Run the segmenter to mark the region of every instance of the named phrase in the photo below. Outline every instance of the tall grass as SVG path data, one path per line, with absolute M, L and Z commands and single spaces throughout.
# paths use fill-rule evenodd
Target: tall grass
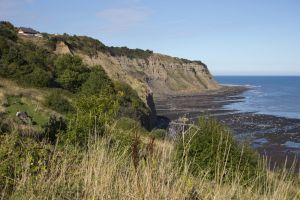
M 228 146 L 222 151 L 218 151 L 217 159 L 213 169 L 204 169 L 196 175 L 190 170 L 193 160 L 186 159 L 186 162 L 181 162 L 183 166 L 184 170 L 176 164 L 177 162 L 174 156 L 177 152 L 176 145 L 173 141 L 163 140 L 152 140 L 142 135 L 139 141 L 151 144 L 151 155 L 141 157 L 142 145 L 134 147 L 136 134 L 132 131 L 110 130 L 114 133 L 133 135 L 133 144 L 119 148 L 117 144 L 112 145 L 112 139 L 113 135 L 108 134 L 104 137 L 98 138 L 91 138 L 87 149 L 81 150 L 73 146 L 67 146 L 60 148 L 57 146 L 50 156 L 48 162 L 47 169 L 41 171 L 37 174 L 30 173 L 30 160 L 24 161 L 22 174 L 18 179 L 14 180 L 15 184 L 14 190 L 11 195 L 4 189 L 1 193 L 2 198 L 21 199 L 138 199 L 241 199 L 270 199 L 274 200 L 295 199 L 299 199 L 298 186 L 299 179 L 291 175 L 286 169 L 279 172 L 275 172 L 269 171 L 265 166 L 256 171 L 256 176 L 248 181 L 246 184 L 242 173 L 237 173 L 225 182 L 224 180 L 225 168 L 230 152 L 230 146 Z M 212 170 L 216 173 L 213 179 L 210 175 Z M 132 156 L 132 152 L 138 155 Z M 226 139 L 222 140 L 227 143 Z

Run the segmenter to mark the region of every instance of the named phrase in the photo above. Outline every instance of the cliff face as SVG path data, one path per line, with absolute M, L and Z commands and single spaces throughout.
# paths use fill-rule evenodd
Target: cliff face
M 152 112 L 153 117 L 155 117 L 155 107 L 153 99 L 153 96 L 172 95 L 185 95 L 199 93 L 204 91 L 217 89 L 220 87 L 214 79 L 207 68 L 203 63 L 179 59 L 164 55 L 152 53 L 148 58 L 130 58 L 126 56 L 113 56 L 104 52 L 98 51 L 96 55 L 91 56 L 77 50 L 67 50 L 67 44 L 58 43 L 57 46 L 56 52 L 65 52 L 74 54 L 80 56 L 83 60 L 83 61 L 89 65 L 101 65 L 110 77 L 115 80 L 123 81 L 129 84 L 132 88 L 136 90 L 141 99 L 146 103 Z
M 144 90 L 152 91 L 155 96 L 166 95 L 180 95 L 198 93 L 208 90 L 218 89 L 219 85 L 215 81 L 207 68 L 204 64 L 197 62 L 188 62 L 175 58 L 159 54 L 154 54 L 146 59 L 139 59 L 133 58 L 133 59 L 123 56 L 119 57 L 115 57 L 99 52 L 97 56 L 91 57 L 81 54 L 77 54 L 82 57 L 85 62 L 92 65 L 96 64 L 100 64 L 113 79 L 124 81 L 128 83 L 139 92 L 145 92 Z

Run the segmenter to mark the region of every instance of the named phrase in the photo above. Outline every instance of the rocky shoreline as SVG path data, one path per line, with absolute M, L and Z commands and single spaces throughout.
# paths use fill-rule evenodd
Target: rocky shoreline
M 245 112 L 241 112 L 237 110 L 229 110 L 224 108 L 224 106 L 235 102 L 243 101 L 242 93 L 251 88 L 240 86 L 223 86 L 220 90 L 197 94 L 181 96 L 167 96 L 155 98 L 155 103 L 158 117 L 160 115 L 159 127 L 167 126 L 168 123 L 181 117 L 185 117 L 193 121 L 197 120 L 198 117 L 202 115 L 207 115 L 212 116 L 218 119 L 232 130 L 236 139 L 242 142 L 249 142 L 250 144 L 259 154 L 268 158 L 271 166 L 281 166 L 285 165 L 288 167 L 292 166 L 294 159 L 300 159 L 300 119 L 293 119 L 269 115 Z M 296 167 L 299 168 L 300 162 L 296 161 Z

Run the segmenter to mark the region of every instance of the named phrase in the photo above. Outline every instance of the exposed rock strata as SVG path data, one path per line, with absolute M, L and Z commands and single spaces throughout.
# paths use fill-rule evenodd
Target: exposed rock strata
M 155 105 L 153 99 L 153 95 L 157 96 L 174 95 L 185 95 L 199 93 L 204 91 L 218 89 L 220 87 L 213 78 L 206 66 L 203 63 L 183 60 L 164 55 L 154 53 L 146 59 L 132 58 L 123 56 L 115 57 L 103 52 L 98 52 L 96 56 L 90 56 L 78 51 L 71 51 L 65 43 L 59 42 L 56 47 L 56 53 L 70 53 L 78 55 L 82 58 L 84 62 L 90 65 L 101 65 L 110 77 L 115 80 L 123 81 L 129 84 L 132 88 L 136 90 L 141 99 L 146 103 L 150 109 L 154 118 L 156 116 Z

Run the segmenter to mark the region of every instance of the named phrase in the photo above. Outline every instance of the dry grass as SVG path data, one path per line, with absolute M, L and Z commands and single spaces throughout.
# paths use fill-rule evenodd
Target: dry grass
M 25 88 L 20 86 L 14 82 L 7 79 L 0 78 L 0 112 L 5 112 L 6 110 L 5 105 L 7 102 L 7 97 L 12 96 L 17 96 L 22 97 L 22 101 L 25 102 L 30 102 L 34 108 L 35 112 L 38 112 L 43 113 L 47 115 L 53 115 L 60 116 L 60 114 L 43 106 L 43 101 L 44 103 L 45 96 L 49 94 L 49 91 L 43 90 L 44 89 L 31 88 L 27 87 Z
M 110 139 L 100 139 L 90 144 L 87 152 L 82 152 L 75 150 L 69 151 L 67 146 L 64 151 L 56 151 L 51 157 L 48 169 L 41 173 L 36 177 L 31 177 L 27 169 L 28 165 L 24 165 L 24 170 L 22 178 L 17 181 L 16 189 L 11 199 L 122 199 L 126 200 L 131 199 L 181 199 L 241 199 L 245 200 L 262 199 L 278 200 L 291 199 L 299 199 L 297 184 L 295 180 L 290 178 L 287 172 L 277 173 L 267 171 L 266 175 L 267 179 L 262 182 L 259 178 L 248 183 L 246 187 L 239 176 L 229 182 L 221 182 L 221 177 L 217 177 L 213 180 L 208 180 L 205 172 L 197 177 L 191 176 L 188 172 L 183 172 L 176 168 L 172 159 L 174 152 L 174 144 L 168 141 L 156 141 L 153 155 L 145 160 L 140 160 L 137 170 L 135 168 L 132 161 L 131 156 L 127 154 L 125 150 L 122 152 L 110 147 Z M 256 176 L 260 177 L 260 171 Z

